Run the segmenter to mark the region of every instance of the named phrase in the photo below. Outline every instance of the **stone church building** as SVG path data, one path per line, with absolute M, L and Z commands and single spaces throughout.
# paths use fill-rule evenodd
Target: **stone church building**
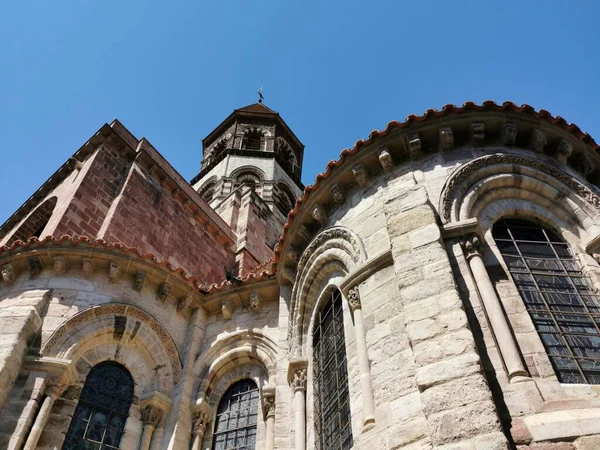
M 188 183 L 145 138 L 138 139 L 117 120 L 98 129 L 0 228 L 0 449 L 131 450 L 392 450 L 576 450 L 600 449 L 600 158 L 600 147 L 576 126 L 543 110 L 508 103 L 450 105 L 390 124 L 345 150 L 306 188 L 301 183 L 304 146 L 278 113 L 259 103 L 235 110 L 202 141 L 203 155 L 199 174 Z

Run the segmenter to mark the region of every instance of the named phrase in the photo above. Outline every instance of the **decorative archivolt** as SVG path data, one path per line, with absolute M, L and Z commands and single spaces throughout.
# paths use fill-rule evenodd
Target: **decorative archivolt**
M 295 154 L 288 142 L 282 137 L 277 137 L 276 142 L 276 148 L 278 153 L 285 158 L 294 166 L 298 166 L 298 162 Z
M 315 305 L 315 297 L 324 281 L 333 274 L 344 276 L 352 272 L 367 259 L 365 248 L 358 235 L 343 227 L 333 227 L 324 230 L 311 241 L 299 258 L 296 275 L 292 290 L 290 310 L 291 314 L 288 332 L 288 339 L 293 340 L 296 347 L 301 346 L 302 338 L 306 331 Z
M 459 167 L 448 179 L 442 191 L 440 202 L 440 213 L 444 222 L 455 222 L 474 217 L 481 208 L 484 199 L 492 200 L 489 190 L 496 189 L 503 190 L 495 193 L 495 198 L 500 198 L 515 195 L 522 197 L 542 196 L 554 200 L 557 206 L 565 206 L 565 202 L 560 201 L 561 197 L 592 216 L 600 212 L 600 198 L 593 188 L 588 187 L 573 176 L 548 163 L 533 157 L 511 153 L 498 153 L 473 160 Z M 518 189 L 518 192 L 510 191 L 510 188 Z
M 274 383 L 276 374 L 277 344 L 269 337 L 259 331 L 244 331 L 234 333 L 223 339 L 218 340 L 207 350 L 203 352 L 194 365 L 194 372 L 198 381 L 196 390 L 198 398 L 212 399 L 212 394 L 217 392 L 219 387 L 226 389 L 224 379 L 228 381 L 233 382 L 240 367 L 246 367 L 243 372 L 253 371 L 262 379 L 270 380 Z M 251 366 L 255 368 L 250 370 Z
M 253 166 L 242 166 L 233 170 L 229 176 L 231 178 L 240 179 L 240 178 L 248 175 L 257 179 L 256 181 L 265 180 L 266 176 L 265 172 L 258 168 Z
M 181 374 L 182 367 L 177 348 L 173 340 L 161 324 L 149 314 L 134 306 L 117 303 L 111 303 L 87 309 L 77 314 L 66 321 L 54 332 L 43 346 L 41 354 L 47 357 L 57 357 L 69 359 L 79 359 L 84 354 L 102 346 L 114 344 L 115 348 L 124 347 L 132 348 L 137 353 L 154 368 L 167 363 L 166 371 L 172 388 L 178 381 Z
M 247 135 L 253 134 L 257 134 L 263 136 L 271 136 L 271 134 L 269 130 L 260 127 L 248 126 L 242 130 L 242 134 Z

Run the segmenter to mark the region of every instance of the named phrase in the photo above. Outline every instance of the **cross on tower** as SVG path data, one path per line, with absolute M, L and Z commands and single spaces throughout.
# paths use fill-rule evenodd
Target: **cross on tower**
M 259 99 L 259 103 L 262 103 L 264 99 L 263 92 L 263 88 L 261 85 L 261 87 L 258 91 Z

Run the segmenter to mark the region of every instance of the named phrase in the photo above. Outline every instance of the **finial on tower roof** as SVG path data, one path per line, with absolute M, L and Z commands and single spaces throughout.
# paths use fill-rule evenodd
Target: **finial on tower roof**
M 263 92 L 263 87 L 261 86 L 262 87 L 258 90 L 259 100 L 259 101 L 257 102 L 262 103 L 264 99 Z

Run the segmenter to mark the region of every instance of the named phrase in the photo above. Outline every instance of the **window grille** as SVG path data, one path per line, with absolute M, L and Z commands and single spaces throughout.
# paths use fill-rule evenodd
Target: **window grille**
M 62 448 L 64 450 L 100 450 L 119 449 L 121 441 L 132 400 L 134 384 L 131 375 L 123 366 L 112 362 L 106 362 L 96 366 L 89 372 Z
M 313 333 L 313 366 L 315 434 L 316 449 L 321 450 L 343 450 L 350 449 L 353 444 L 351 425 L 351 414 L 349 400 L 348 377 L 346 353 L 343 322 L 342 299 L 340 292 L 335 290 L 326 304 L 320 311 L 315 324 L 315 329 Z
M 589 282 L 583 274 L 568 245 L 553 232 L 527 221 L 512 219 L 503 219 L 493 226 L 493 236 L 541 339 L 560 382 L 567 383 L 579 383 L 600 384 L 600 298 L 591 290 Z
M 251 379 L 245 379 L 235 383 L 225 392 L 219 404 L 215 425 L 213 450 L 255 450 L 259 400 L 259 391 L 257 386 Z

